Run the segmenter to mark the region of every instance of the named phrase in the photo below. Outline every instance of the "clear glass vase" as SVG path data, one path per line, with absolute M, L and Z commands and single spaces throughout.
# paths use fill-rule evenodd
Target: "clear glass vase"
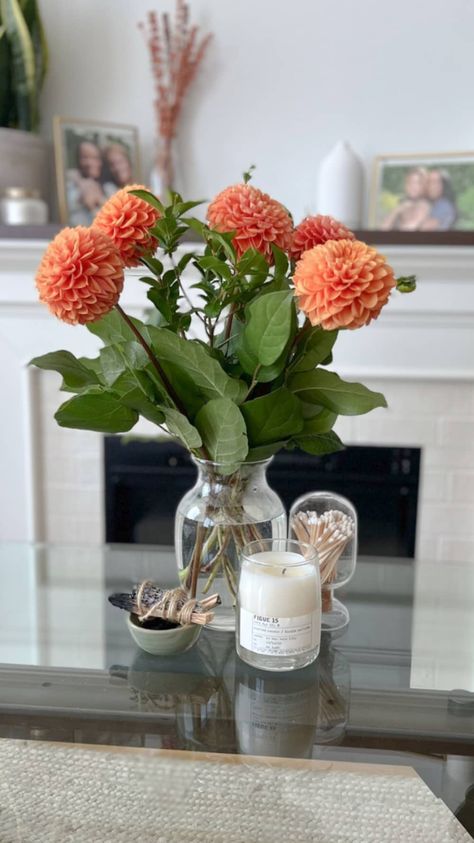
M 218 630 L 235 631 L 235 607 L 238 578 L 239 555 L 243 546 L 261 538 L 286 538 L 287 520 L 284 506 L 278 495 L 268 486 L 266 471 L 271 460 L 244 463 L 228 474 L 228 466 L 213 462 L 195 459 L 198 470 L 197 484 L 182 498 L 177 508 L 175 523 L 175 544 L 180 582 L 192 593 L 199 597 L 219 593 L 222 603 L 215 611 L 215 617 L 210 627 Z

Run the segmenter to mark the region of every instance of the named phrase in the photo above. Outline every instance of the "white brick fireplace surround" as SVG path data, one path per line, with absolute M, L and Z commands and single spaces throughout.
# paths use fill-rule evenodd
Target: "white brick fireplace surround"
M 385 393 L 390 407 L 361 417 L 340 419 L 337 428 L 345 443 L 422 446 L 423 451 L 417 543 L 417 555 L 439 560 L 474 559 L 474 247 L 391 247 L 384 250 L 398 274 L 416 273 L 420 282 L 416 294 L 409 296 L 394 295 L 380 319 L 368 328 L 340 335 L 335 356 L 335 368 L 344 378 L 357 379 Z M 60 429 L 53 420 L 53 412 L 64 397 L 58 390 L 59 376 L 26 368 L 30 357 L 63 347 L 77 354 L 95 354 L 98 341 L 84 329 L 67 326 L 52 318 L 37 301 L 32 278 L 46 243 L 39 241 L 0 240 L 0 356 L 2 373 L 0 455 L 0 540 L 32 540 L 89 544 L 103 540 L 103 500 L 102 437 L 94 433 Z M 144 288 L 130 272 L 121 303 L 130 312 L 139 316 L 144 300 Z

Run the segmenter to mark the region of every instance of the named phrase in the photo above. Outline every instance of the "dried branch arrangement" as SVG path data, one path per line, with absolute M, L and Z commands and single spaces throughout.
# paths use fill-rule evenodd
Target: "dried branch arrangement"
M 291 527 L 298 540 L 311 545 L 316 548 L 319 557 L 321 581 L 322 585 L 330 583 L 335 579 L 337 563 L 345 548 L 354 535 L 355 526 L 353 518 L 338 510 L 329 510 L 319 515 L 316 511 L 298 512 L 293 518 Z
M 113 605 L 137 616 L 142 623 L 152 618 L 161 618 L 172 623 L 184 625 L 190 623 L 200 625 L 205 625 L 213 620 L 213 608 L 221 602 L 219 596 L 215 594 L 200 601 L 190 597 L 184 589 L 178 588 L 167 590 L 159 587 L 148 581 L 144 581 L 129 593 L 116 593 L 109 596 L 109 602 Z
M 174 23 L 167 12 L 160 16 L 154 11 L 149 11 L 146 23 L 140 22 L 139 27 L 143 33 L 149 51 L 155 90 L 154 106 L 156 115 L 157 134 L 161 141 L 161 148 L 158 155 L 157 166 L 161 173 L 165 187 L 169 188 L 173 186 L 172 154 L 171 156 L 172 142 L 175 137 L 184 99 L 193 81 L 202 62 L 212 36 L 210 33 L 200 37 L 198 25 L 190 25 L 189 5 L 182 0 L 177 0 Z

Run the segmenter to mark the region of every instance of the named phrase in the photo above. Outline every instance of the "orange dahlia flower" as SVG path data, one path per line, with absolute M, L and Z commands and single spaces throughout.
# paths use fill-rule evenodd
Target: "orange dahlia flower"
M 36 283 L 40 300 L 46 304 L 52 313 L 60 319 L 71 324 L 83 324 L 95 321 L 108 312 L 118 301 L 124 283 L 124 270 L 123 263 L 118 252 L 108 237 L 99 230 L 79 226 L 75 228 L 64 228 L 49 245 L 42 259 L 36 275 Z
M 102 231 L 112 240 L 127 267 L 139 266 L 140 259 L 143 255 L 154 252 L 158 244 L 157 240 L 149 233 L 149 229 L 155 224 L 160 215 L 158 210 L 140 198 L 131 194 L 131 190 L 148 190 L 142 185 L 130 185 L 118 191 L 108 199 L 98 212 L 93 222 L 93 227 Z
M 294 230 L 291 248 L 291 256 L 297 261 L 304 252 L 312 248 L 329 240 L 338 240 L 345 239 L 354 240 L 355 236 L 346 226 L 331 216 L 323 215 L 307 216 Z
M 258 189 L 248 184 L 238 184 L 222 190 L 209 205 L 207 217 L 210 228 L 220 232 L 234 232 L 233 245 L 239 258 L 248 248 L 253 248 L 262 253 L 270 263 L 273 259 L 271 244 L 287 252 L 291 244 L 293 225 L 287 210 L 278 202 Z
M 327 330 L 342 328 L 354 329 L 365 325 L 378 316 L 382 308 L 386 303 L 395 284 L 393 271 L 384 258 L 373 248 L 359 241 L 345 240 L 330 240 L 305 252 L 296 265 L 294 276 L 295 293 L 298 298 L 300 308 L 306 314 L 313 325 L 320 325 Z

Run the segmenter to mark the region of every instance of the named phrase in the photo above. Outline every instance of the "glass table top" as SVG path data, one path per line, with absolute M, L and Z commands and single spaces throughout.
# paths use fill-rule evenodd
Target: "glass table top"
M 359 558 L 354 579 L 338 594 L 350 611 L 350 624 L 338 638 L 323 636 L 320 657 L 311 667 L 291 673 L 275 674 L 251 669 L 237 658 L 233 634 L 204 630 L 194 649 L 175 657 L 155 657 L 138 650 L 128 633 L 125 613 L 110 606 L 106 597 L 148 577 L 165 586 L 177 584 L 173 549 L 133 546 L 72 547 L 5 544 L 0 549 L 0 735 L 75 742 L 128 745 L 309 758 L 340 752 L 357 752 L 361 758 L 399 754 L 422 773 L 438 759 L 457 758 L 463 765 L 462 784 L 474 782 L 474 565 L 376 557 Z M 441 779 L 435 772 L 433 789 L 442 792 Z

